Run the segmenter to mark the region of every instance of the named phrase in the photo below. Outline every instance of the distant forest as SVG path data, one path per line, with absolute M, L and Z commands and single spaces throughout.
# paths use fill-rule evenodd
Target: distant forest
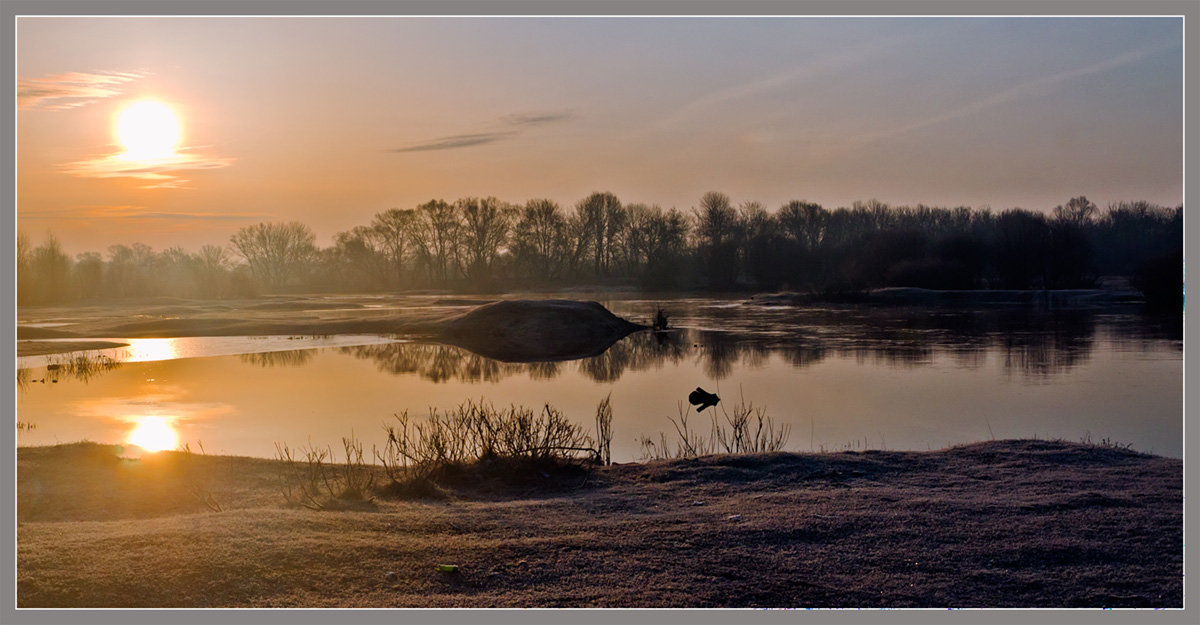
M 964 207 L 890 206 L 873 200 L 831 210 L 810 202 L 792 201 L 769 213 L 758 201 L 735 205 L 725 193 L 708 192 L 690 212 L 620 201 L 614 194 L 591 193 L 569 210 L 546 198 L 515 206 L 492 197 L 428 202 L 413 208 L 378 212 L 370 223 L 336 234 L 332 247 L 318 248 L 313 231 L 301 222 L 261 223 L 239 229 L 227 242 L 191 252 L 175 247 L 157 251 L 145 244 L 110 246 L 105 253 L 85 252 L 70 258 L 51 233 L 36 247 L 23 232 L 17 239 L 18 304 L 32 305 L 81 300 L 165 295 L 210 298 L 245 297 L 270 293 L 329 292 L 388 292 L 430 289 L 473 291 L 548 289 L 584 285 L 633 286 L 648 290 L 789 290 L 833 294 L 894 285 L 940 289 L 1049 289 L 1093 287 L 1101 277 L 1123 276 L 1149 296 L 1182 297 L 1182 207 L 1168 208 L 1141 201 L 1116 203 L 1102 210 L 1081 195 L 1045 214 L 1017 208 L 995 212 Z

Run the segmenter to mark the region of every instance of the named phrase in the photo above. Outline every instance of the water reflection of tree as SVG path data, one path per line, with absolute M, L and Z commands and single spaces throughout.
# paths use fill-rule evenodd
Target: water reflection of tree
M 293 350 L 243 354 L 239 355 L 239 359 L 244 363 L 256 365 L 266 368 L 281 367 L 295 367 L 308 364 L 315 356 L 316 349 L 303 349 L 301 350 Z
M 766 366 L 771 358 L 779 358 L 796 368 L 810 367 L 830 357 L 851 357 L 859 362 L 896 367 L 928 366 L 940 357 L 950 357 L 958 367 L 983 367 L 989 354 L 999 354 L 1006 370 L 1039 377 L 1059 374 L 1087 360 L 1093 352 L 1099 316 L 1095 311 L 1053 311 L 1026 309 L 971 311 L 939 311 L 861 307 L 838 310 L 811 309 L 786 317 L 737 319 L 721 308 L 710 319 L 701 315 L 679 316 L 701 327 L 729 327 L 725 330 L 678 328 L 669 332 L 641 332 L 626 337 L 598 356 L 573 361 L 530 363 L 505 363 L 482 357 L 462 348 L 436 344 L 404 343 L 342 348 L 343 352 L 376 361 L 381 370 L 393 373 L 414 373 L 436 382 L 451 380 L 494 382 L 521 373 L 540 380 L 549 380 L 572 368 L 596 382 L 611 383 L 630 373 L 692 361 L 714 380 L 730 378 L 737 366 L 750 367 Z M 1131 318 L 1111 325 L 1113 332 L 1142 338 Z
M 669 362 L 677 365 L 689 352 L 689 334 L 684 331 L 671 331 L 669 332 L 642 332 L 631 335 L 613 345 L 601 355 L 579 360 L 578 368 L 582 373 L 597 382 L 613 382 L 620 378 L 626 371 L 641 371 L 656 367 L 660 367 Z
M 557 375 L 557 363 L 534 363 L 530 366 L 519 363 L 505 363 L 474 354 L 462 348 L 438 344 L 418 343 L 388 343 L 384 344 L 345 347 L 339 348 L 340 352 L 362 359 L 373 360 L 381 371 L 394 374 L 415 374 L 433 382 L 445 382 L 453 379 L 468 382 L 496 382 L 510 375 L 526 371 L 537 380 Z
M 1128 352 L 1148 352 L 1168 350 L 1182 352 L 1183 348 L 1183 327 L 1182 314 L 1152 314 L 1140 318 L 1141 323 L 1130 324 L 1131 329 L 1123 332 L 1107 331 L 1105 336 L 1117 350 Z
M 51 384 L 57 383 L 62 380 L 71 379 L 87 382 L 97 376 L 120 367 L 122 363 L 106 355 L 92 355 L 84 354 L 52 356 L 48 359 L 44 375 L 35 379 L 34 375 L 35 369 L 25 368 L 18 368 L 16 372 L 16 381 L 18 390 L 25 391 L 34 383 Z
M 1006 371 L 1016 370 L 1033 377 L 1046 377 L 1061 373 L 1087 360 L 1092 352 L 1095 329 L 1094 315 L 1078 311 L 1065 311 L 1044 317 L 1036 327 L 1044 328 L 1036 333 L 1028 331 L 1029 324 L 1012 323 L 1012 319 L 1006 319 L 1007 324 L 999 340 L 1004 353 L 1004 367 Z

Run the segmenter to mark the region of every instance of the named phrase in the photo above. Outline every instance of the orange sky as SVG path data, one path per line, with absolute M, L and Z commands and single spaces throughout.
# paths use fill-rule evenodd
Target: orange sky
M 225 243 L 236 229 L 260 221 L 299 220 L 312 226 L 321 244 L 390 207 L 411 207 L 428 199 L 491 195 L 515 203 L 546 196 L 568 206 L 592 191 L 611 190 L 623 201 L 690 208 L 706 190 L 723 190 L 736 201 L 757 200 L 772 209 L 791 199 L 817 200 L 829 209 L 872 198 L 891 203 L 1047 210 L 1081 193 L 1101 205 L 1134 198 L 1173 206 L 1182 202 L 1182 28 L 1180 19 L 1018 18 L 932 19 L 794 18 L 18 18 L 17 34 L 18 100 L 17 131 L 18 230 L 38 241 L 52 231 L 72 253 L 141 241 L 157 248 Z M 141 98 L 164 102 L 180 117 L 182 135 L 175 159 L 165 166 L 111 166 L 121 147 L 113 134 L 118 113 Z

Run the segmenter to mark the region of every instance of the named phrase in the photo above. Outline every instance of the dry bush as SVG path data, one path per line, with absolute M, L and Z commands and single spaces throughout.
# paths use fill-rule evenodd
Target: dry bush
M 332 450 L 328 447 L 322 449 L 309 445 L 294 451 L 286 444 L 276 443 L 276 457 L 282 464 L 280 471 L 280 490 L 289 505 L 300 506 L 315 510 L 339 509 L 372 503 L 373 498 L 370 493 L 374 482 L 374 470 L 364 459 L 362 443 L 352 436 L 342 439 L 345 462 L 334 463 Z
M 692 411 L 682 400 L 677 403 L 678 417 L 668 417 L 676 432 L 676 440 L 673 446 L 668 442 L 666 433 L 659 433 L 659 439 L 656 443 L 651 437 L 643 436 L 638 440 L 642 448 L 644 460 L 656 460 L 678 458 L 692 458 L 714 453 L 716 435 L 710 429 L 710 434 L 707 438 L 694 429 L 688 421 Z M 714 416 L 713 429 L 716 423 Z
M 196 500 L 212 512 L 221 512 L 223 509 L 213 492 L 213 480 L 211 464 L 201 442 L 197 441 L 198 452 L 193 452 L 190 445 L 185 443 L 181 449 L 182 457 L 182 477 L 189 491 Z
M 645 435 L 639 439 L 643 460 L 653 460 L 691 458 L 718 453 L 741 454 L 781 451 L 790 435 L 790 427 L 786 423 L 777 429 L 772 419 L 763 407 L 756 407 L 742 398 L 732 409 L 732 414 L 721 407 L 722 420 L 713 411 L 708 437 L 693 429 L 688 420 L 692 410 L 681 401 L 678 404 L 678 417 L 668 417 L 676 432 L 676 440 L 672 446 L 665 433 L 660 432 L 657 441 Z
M 740 397 L 739 403 L 733 406 L 733 413 L 729 414 L 722 407 L 722 413 L 728 426 L 717 423 L 715 413 L 713 417 L 713 430 L 716 443 L 726 453 L 758 453 L 780 451 L 790 435 L 790 426 L 784 423 L 776 432 L 772 418 L 766 414 L 765 408 L 755 407 Z
M 547 404 L 538 412 L 523 406 L 496 407 L 491 403 L 469 401 L 445 412 L 431 408 L 426 419 L 418 421 L 405 412 L 394 415 L 395 422 L 384 426 L 388 439 L 382 450 L 375 448 L 375 455 L 393 484 L 393 491 L 437 494 L 433 482 L 453 471 L 471 465 L 485 465 L 517 471 L 521 466 L 538 467 L 589 460 L 600 463 L 609 457 L 608 446 L 611 441 L 611 408 L 607 397 L 597 409 L 598 444 L 579 426 L 571 422 L 559 411 Z
M 596 411 L 596 445 L 595 449 L 597 462 L 604 466 L 611 464 L 612 421 L 613 415 L 611 404 L 611 392 L 598 405 Z

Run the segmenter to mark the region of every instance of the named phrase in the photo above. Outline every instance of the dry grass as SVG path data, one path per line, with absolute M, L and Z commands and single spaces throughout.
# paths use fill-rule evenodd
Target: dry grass
M 1182 462 L 1109 447 L 1054 441 L 994 441 L 933 452 L 726 455 L 594 468 L 595 477 L 580 489 L 469 497 L 464 493 L 440 503 L 380 500 L 376 509 L 319 512 L 283 506 L 277 490 L 278 461 L 194 456 L 195 462 L 234 462 L 235 471 L 217 473 L 212 488 L 229 490 L 221 512 L 211 512 L 187 491 L 184 473 L 171 470 L 182 455 L 168 453 L 121 461 L 114 446 L 80 445 L 18 449 L 18 602 L 21 607 L 465 606 L 706 607 L 1179 607 L 1182 603 Z M 437 564 L 458 565 L 458 575 L 438 573 Z
M 373 507 L 372 487 L 374 483 L 376 470 L 365 461 L 362 443 L 352 435 L 342 440 L 344 462 L 334 463 L 334 455 L 330 447 L 320 448 L 310 445 L 294 450 L 286 444 L 276 443 L 276 459 L 279 463 L 279 490 L 288 506 L 307 508 L 313 510 L 365 508 Z
M 385 425 L 387 440 L 383 449 L 373 453 L 392 483 L 381 491 L 388 496 L 406 498 L 444 498 L 448 495 L 442 487 L 449 485 L 478 488 L 483 485 L 528 486 L 539 477 L 550 478 L 567 474 L 578 477 L 587 473 L 585 465 L 606 464 L 611 440 L 611 405 L 606 397 L 597 408 L 597 439 L 593 438 L 549 404 L 538 411 L 522 406 L 496 407 L 492 403 L 468 401 L 451 410 L 442 411 L 432 408 L 424 420 L 413 420 L 406 411 L 395 415 L 395 423 Z
M 657 441 L 647 435 L 639 438 L 643 460 L 656 460 L 694 458 L 718 453 L 733 454 L 752 454 L 773 452 L 782 450 L 790 435 L 790 427 L 784 424 L 777 430 L 772 419 L 763 407 L 756 407 L 742 397 L 732 408 L 732 415 L 720 404 L 710 412 L 710 422 L 707 436 L 694 426 L 695 420 L 703 420 L 699 413 L 695 413 L 681 400 L 677 405 L 678 412 L 676 417 L 667 417 L 675 432 L 673 441 L 668 439 L 667 434 L 660 432 Z M 719 409 L 721 417 L 716 416 Z

